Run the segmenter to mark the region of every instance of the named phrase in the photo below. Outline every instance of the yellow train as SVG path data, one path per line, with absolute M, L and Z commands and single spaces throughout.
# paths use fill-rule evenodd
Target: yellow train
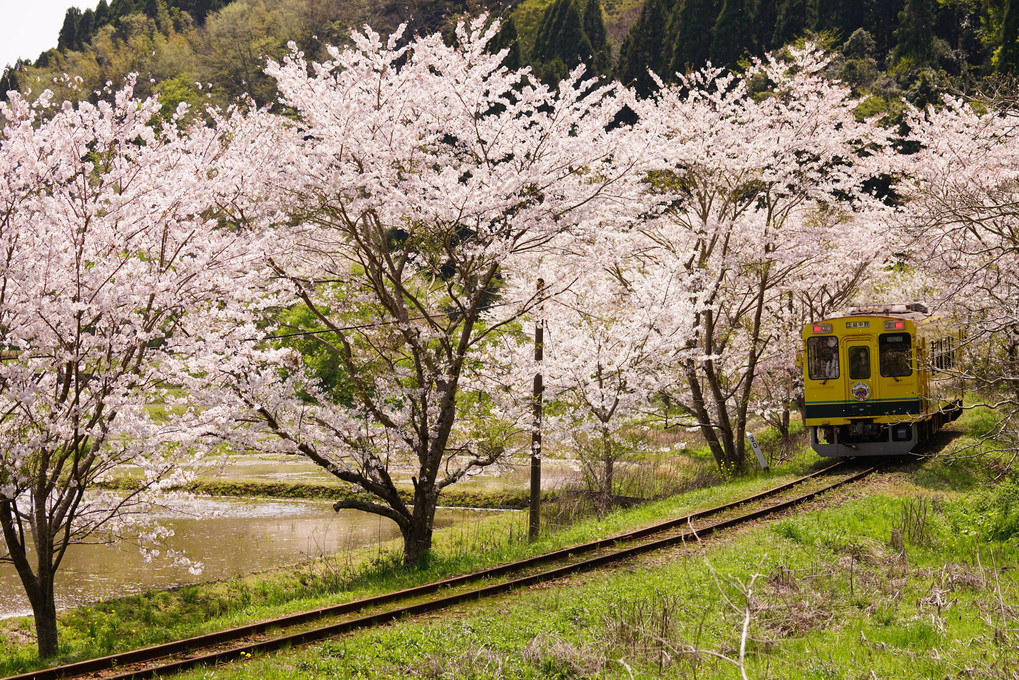
M 853 308 L 846 316 L 829 318 L 806 325 L 802 332 L 802 361 L 804 382 L 805 424 L 809 431 L 812 448 L 822 456 L 839 457 L 905 454 L 934 434 L 943 424 L 960 416 L 963 396 L 962 357 L 963 332 L 948 320 L 928 313 L 926 306 L 915 304 L 870 305 Z

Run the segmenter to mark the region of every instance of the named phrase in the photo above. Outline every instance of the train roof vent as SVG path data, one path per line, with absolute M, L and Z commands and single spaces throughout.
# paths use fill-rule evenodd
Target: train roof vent
M 901 303 L 899 304 L 868 304 L 851 307 L 849 311 L 849 315 L 899 314 L 908 314 L 913 313 L 928 314 L 928 309 L 923 303 Z

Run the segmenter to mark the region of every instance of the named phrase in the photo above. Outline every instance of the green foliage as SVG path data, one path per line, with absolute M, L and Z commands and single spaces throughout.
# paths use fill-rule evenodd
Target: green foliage
M 648 73 L 649 69 L 665 79 L 668 60 L 661 48 L 666 39 L 666 8 L 662 0 L 647 0 L 636 23 L 632 27 L 622 44 L 615 74 L 623 83 L 634 87 L 640 95 L 645 96 L 656 89 L 653 81 Z
M 804 35 L 828 32 L 840 42 L 862 27 L 874 38 L 874 48 L 869 57 L 848 57 L 838 75 L 858 91 L 891 101 L 900 91 L 919 104 L 934 100 L 932 88 L 948 85 L 945 73 L 961 80 L 951 83 L 959 88 L 970 73 L 1013 72 L 1019 57 L 1019 15 L 1014 0 L 980 3 L 970 0 L 576 0 L 524 0 L 517 5 L 492 49 L 509 47 L 507 66 L 531 65 L 538 76 L 552 83 L 582 60 L 593 74 L 614 74 L 646 95 L 655 88 L 646 70 L 650 69 L 669 82 L 675 72 L 700 67 L 710 58 L 717 65 L 735 66 L 741 56 L 778 48 Z M 156 90 L 169 98 L 164 114 L 180 101 L 200 101 L 223 106 L 246 94 L 262 105 L 275 98 L 274 84 L 263 74 L 264 58 L 280 58 L 291 38 L 314 58 L 321 58 L 324 43 L 343 44 L 348 30 L 369 23 L 383 34 L 407 18 L 404 7 L 387 1 L 378 6 L 329 0 L 295 0 L 285 3 L 262 0 L 112 0 L 101 0 L 94 10 L 68 9 L 54 50 L 47 50 L 33 63 L 23 63 L 0 83 L 0 91 L 53 88 L 58 98 L 90 97 L 108 81 L 120 84 L 129 72 L 139 73 L 136 93 L 144 97 Z M 434 30 L 450 17 L 462 16 L 464 5 L 458 0 L 436 0 L 415 15 L 410 31 Z M 60 80 L 64 73 L 84 79 L 76 90 Z M 897 83 L 882 77 L 882 70 L 893 66 Z M 618 58 L 613 66 L 611 40 L 621 43 Z M 197 82 L 203 83 L 201 94 L 185 89 Z
M 814 26 L 816 17 L 811 16 L 809 11 L 813 5 L 808 6 L 808 0 L 782 0 L 779 4 L 774 27 L 771 37 L 771 47 L 778 47 L 789 43 L 802 35 L 805 30 Z
M 922 109 L 932 105 L 937 105 L 941 103 L 941 97 L 947 86 L 947 80 L 942 73 L 934 69 L 928 68 L 917 70 L 913 68 L 915 64 L 909 59 L 904 59 L 898 63 L 903 69 L 911 72 L 908 77 L 910 83 L 903 95 L 905 99 L 915 107 Z
M 81 618 L 77 625 L 83 628 L 84 641 L 90 655 L 99 656 L 109 654 L 117 645 L 118 640 L 121 635 L 122 622 L 116 612 L 105 611 L 99 608 L 95 609 L 87 607 L 74 613 Z
M 198 23 L 203 24 L 210 13 L 220 10 L 233 0 L 179 0 L 181 8 L 193 16 Z
M 0 96 L 6 96 L 5 93 L 9 91 L 17 91 L 21 90 L 19 73 L 24 66 L 23 60 L 18 60 L 12 67 L 6 68 L 0 64 Z
M 758 0 L 755 4 L 753 15 L 753 44 L 751 52 L 755 53 L 768 51 L 772 50 L 771 38 L 777 19 L 779 0 Z
M 1019 68 L 1019 0 L 1003 0 L 1003 6 L 1001 30 L 1001 45 L 994 57 L 996 71 L 1003 73 L 1016 73 Z
M 710 57 L 715 25 L 719 10 L 716 0 L 678 0 L 673 9 L 673 15 L 670 19 L 670 25 L 673 26 L 674 34 L 671 50 L 670 72 L 684 72 L 688 70 L 701 68 Z M 731 49 L 742 51 L 743 45 L 734 44 Z
M 276 97 L 275 84 L 264 72 L 265 59 L 281 60 L 286 51 L 286 42 L 294 37 L 288 23 L 289 16 L 282 6 L 270 6 L 262 0 L 241 0 L 233 2 L 207 18 L 198 52 L 211 81 L 224 91 L 225 96 L 230 100 L 246 93 L 260 105 L 267 104 Z
M 19 79 L 24 89 L 31 88 L 37 93 L 43 89 L 40 85 L 45 82 L 58 98 L 73 100 L 106 89 L 107 81 L 119 85 L 130 72 L 138 73 L 135 90 L 138 96 L 149 96 L 155 89 L 156 84 L 177 77 L 191 83 L 198 79 L 198 68 L 190 41 L 191 26 L 185 23 L 177 25 L 166 16 L 161 29 L 155 20 L 138 13 L 123 18 L 116 27 L 111 24 L 101 28 L 81 50 L 52 51 L 32 65 L 25 65 L 19 73 Z M 63 77 L 64 72 L 82 79 L 79 85 L 74 79 Z
M 899 15 L 898 27 L 895 32 L 896 43 L 893 60 L 900 63 L 907 59 L 916 69 L 935 64 L 935 36 L 934 32 L 935 16 L 935 0 L 908 0 Z
M 922 621 L 914 621 L 898 628 L 893 635 L 886 636 L 885 641 L 889 644 L 903 649 L 908 648 L 929 649 L 941 640 L 941 634 L 930 622 Z
M 365 499 L 364 493 L 344 484 L 263 481 L 250 479 L 234 480 L 221 480 L 213 478 L 201 478 L 188 484 L 184 490 L 199 495 L 256 498 L 277 498 L 327 500 L 333 502 L 342 499 Z M 464 486 L 450 488 L 443 491 L 442 502 L 445 507 L 505 509 L 519 509 L 527 507 L 529 499 L 527 490 L 512 489 L 500 490 L 476 489 Z M 137 480 L 129 476 L 122 476 L 101 486 L 106 490 L 124 490 L 137 488 Z M 408 503 L 413 502 L 413 490 L 408 486 L 400 490 L 401 497 Z M 545 500 L 554 501 L 559 497 L 554 491 L 542 495 Z
M 79 23 L 82 16 L 81 10 L 76 7 L 70 7 L 66 12 L 64 21 L 58 36 L 57 48 L 61 50 L 80 49 L 81 44 L 81 40 L 79 36 Z
M 48 86 L 59 100 L 93 96 L 109 82 L 119 86 L 130 72 L 138 74 L 135 94 L 144 97 L 156 91 L 170 91 L 185 100 L 182 83 L 202 83 L 201 96 L 202 102 L 226 107 L 243 94 L 249 94 L 260 104 L 275 98 L 275 86 L 263 72 L 266 57 L 282 57 L 287 41 L 293 39 L 314 58 L 322 58 L 324 43 L 343 44 L 349 27 L 363 28 L 369 9 L 357 3 L 292 0 L 286 3 L 262 0 L 130 0 L 116 0 L 109 6 L 104 0 L 95 8 L 66 18 L 60 49 L 48 50 L 32 63 L 23 63 L 6 80 L 23 92 L 31 88 L 35 96 Z M 375 22 L 374 27 L 383 31 L 396 26 Z M 180 78 L 180 83 L 161 84 Z M 75 86 L 74 76 L 83 80 Z
M 522 61 L 520 43 L 515 23 L 512 16 L 505 18 L 500 25 L 500 29 L 495 37 L 489 45 L 489 50 L 493 53 L 497 53 L 504 49 L 508 51 L 503 63 L 508 69 L 517 69 L 521 67 L 523 63 Z
M 556 0 L 547 9 L 537 32 L 530 57 L 534 64 L 547 64 L 557 60 L 563 64 L 566 70 L 572 69 L 581 61 L 587 64 L 592 64 L 594 52 L 591 42 L 584 30 L 580 13 L 574 0 Z
M 985 496 L 979 506 L 988 536 L 994 540 L 1007 541 L 1019 541 L 1019 479 L 1012 477 L 1003 481 Z
M 583 29 L 589 40 L 594 50 L 601 50 L 607 46 L 607 32 L 605 24 L 600 0 L 587 0 L 584 6 L 583 13 Z
M 592 53 L 591 69 L 595 74 L 607 74 L 611 69 L 611 49 L 608 41 L 607 32 L 600 0 L 587 0 L 583 8 L 582 27 L 591 45 Z
M 531 54 L 538 28 L 542 21 L 548 8 L 552 4 L 551 0 L 524 0 L 513 11 L 512 16 L 519 38 L 521 53 L 528 62 Z
M 91 27 L 93 33 L 108 23 L 110 15 L 110 9 L 107 0 L 100 0 L 95 10 Z
M 200 113 L 204 104 L 204 98 L 196 86 L 195 82 L 190 80 L 185 76 L 176 76 L 157 83 L 153 90 L 159 95 L 162 116 L 168 119 L 173 115 L 179 104 L 184 103 L 189 106 L 193 115 Z
M 998 418 L 994 410 L 986 407 L 979 407 L 967 409 L 962 417 L 963 422 L 965 423 L 971 436 L 975 438 L 982 438 L 988 436 L 997 428 L 998 422 Z
M 710 54 L 712 63 L 717 66 L 735 67 L 738 61 L 754 43 L 753 8 L 753 0 L 723 0 L 718 16 L 713 29 Z
M 325 327 L 312 311 L 307 306 L 301 305 L 281 312 L 279 320 L 282 330 L 280 334 L 286 337 L 289 329 L 300 329 L 302 333 L 283 338 L 279 341 L 282 346 L 297 350 L 301 355 L 306 366 L 310 369 L 324 391 L 329 394 L 335 403 L 349 406 L 353 402 L 354 392 L 354 384 L 348 377 L 342 366 L 341 358 L 332 344 L 328 342 L 328 333 Z

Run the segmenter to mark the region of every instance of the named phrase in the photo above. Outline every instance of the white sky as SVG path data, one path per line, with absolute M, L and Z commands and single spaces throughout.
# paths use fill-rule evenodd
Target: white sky
M 94 9 L 99 0 L 0 0 L 0 69 L 15 62 L 19 58 L 35 60 L 43 50 L 55 47 L 64 16 L 68 7 L 77 6 L 83 9 L 89 7 Z

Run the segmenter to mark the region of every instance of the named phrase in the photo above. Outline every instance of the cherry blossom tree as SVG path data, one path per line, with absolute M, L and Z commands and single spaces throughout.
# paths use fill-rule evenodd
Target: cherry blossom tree
M 543 327 L 544 349 L 540 364 L 534 360 L 530 338 L 525 336 L 515 343 L 509 338 L 492 347 L 487 361 L 512 366 L 515 385 L 510 393 L 524 400 L 529 393 L 532 376 L 541 373 L 545 407 L 542 422 L 542 439 L 580 465 L 587 487 L 596 494 L 600 511 L 611 509 L 616 464 L 641 446 L 641 435 L 661 393 L 669 389 L 685 358 L 684 349 L 694 329 L 695 298 L 684 271 L 665 267 L 648 254 L 656 247 L 619 214 L 616 221 L 577 239 L 572 235 L 559 241 L 556 248 L 506 274 L 506 288 L 528 290 L 539 277 L 550 296 L 529 315 Z M 638 210 L 630 214 L 633 223 L 643 218 Z
M 795 361 L 801 347 L 801 330 L 807 323 L 843 312 L 853 303 L 861 299 L 914 299 L 910 296 L 888 295 L 897 252 L 903 252 L 907 236 L 903 230 L 890 228 L 878 238 L 874 238 L 864 230 L 863 234 L 849 221 L 843 231 L 831 225 L 827 227 L 829 241 L 823 253 L 808 263 L 810 268 L 827 274 L 822 278 L 810 275 L 794 277 L 785 290 L 771 297 L 766 304 L 763 316 L 766 336 L 772 340 L 760 358 L 750 406 L 751 411 L 777 430 L 785 443 L 790 439 L 791 411 L 794 406 L 804 414 L 802 370 Z M 816 219 L 842 219 L 838 214 L 818 215 Z
M 745 464 L 744 436 L 761 362 L 775 346 L 776 336 L 770 317 L 790 292 L 851 284 L 860 267 L 879 258 L 884 248 L 883 220 L 890 210 L 867 190 L 867 181 L 891 170 L 886 134 L 872 123 L 856 121 L 849 89 L 822 77 L 825 60 L 809 46 L 786 61 L 770 56 L 737 75 L 710 68 L 685 76 L 652 98 L 634 104 L 641 126 L 659 139 L 654 145 L 657 186 L 667 206 L 666 218 L 650 225 L 667 266 L 687 271 L 705 305 L 696 320 L 697 333 L 687 349 L 699 350 L 683 366 L 685 385 L 675 398 L 694 418 L 720 466 L 740 472 Z M 857 245 L 846 252 L 846 241 Z
M 267 254 L 265 298 L 229 315 L 251 321 L 221 336 L 222 361 L 213 373 L 193 372 L 206 389 L 219 385 L 205 416 L 222 425 L 222 434 L 250 446 L 304 456 L 365 493 L 363 498 L 340 501 L 333 507 L 359 509 L 391 518 L 403 532 L 405 564 L 414 564 L 430 548 L 434 513 L 441 490 L 508 455 L 506 429 L 516 427 L 516 419 L 475 388 L 483 347 L 537 301 L 533 289 L 518 298 L 502 294 L 503 275 L 520 256 L 541 250 L 562 233 L 581 231 L 623 202 L 623 182 L 634 162 L 627 136 L 609 125 L 623 104 L 617 88 L 584 82 L 579 68 L 554 91 L 501 63 L 504 53 L 490 54 L 486 48 L 499 26 L 484 18 L 458 25 L 453 46 L 436 34 L 403 43 L 400 31 L 386 40 L 369 30 L 352 36 L 352 48 L 329 48 L 330 62 L 308 64 L 296 47 L 283 63 L 270 62 L 268 70 L 297 121 L 271 145 L 281 159 L 268 183 L 287 213 L 274 232 L 275 245 Z M 337 368 L 329 381 L 309 369 L 307 354 L 320 352 Z M 397 471 L 410 469 L 412 499 L 402 496 Z M 301 332 L 306 356 L 301 356 L 283 335 Z M 245 336 L 267 339 L 263 344 L 232 342 Z
M 994 409 L 998 419 L 986 443 L 1003 468 L 1013 467 L 1019 453 L 1019 275 L 1019 117 L 1012 98 L 1007 103 L 946 98 L 944 107 L 913 112 L 907 121 L 919 151 L 911 164 L 910 180 L 911 200 L 907 224 L 915 240 L 916 264 L 929 269 L 938 288 L 932 297 L 934 308 L 956 317 L 966 327 L 969 366 L 954 369 L 978 388 Z
M 40 658 L 53 656 L 58 650 L 54 587 L 55 578 L 71 544 L 129 536 L 136 528 L 151 540 L 162 535 L 145 524 L 145 511 L 161 491 L 182 483 L 186 471 L 181 464 L 201 457 L 184 417 L 170 407 L 157 423 L 148 411 L 153 402 L 170 402 L 165 360 L 171 347 L 183 350 L 188 341 L 174 336 L 181 318 L 223 296 L 234 268 L 243 269 L 244 235 L 221 227 L 209 216 L 217 201 L 209 179 L 222 143 L 219 131 L 208 126 L 181 133 L 173 120 L 153 128 L 160 107 L 155 100 L 136 101 L 130 83 L 108 102 L 55 105 L 47 92 L 31 105 L 15 93 L 0 108 L 6 123 L 0 137 L 0 524 L 0 559 L 14 563 L 34 612 Z M 125 466 L 139 470 L 135 486 L 127 492 L 104 491 L 101 485 Z
M 669 388 L 683 362 L 693 329 L 696 304 L 683 280 L 684 272 L 655 267 L 639 269 L 615 269 L 611 278 L 608 272 L 594 272 L 579 278 L 575 284 L 548 305 L 552 311 L 544 322 L 548 338 L 545 362 L 542 367 L 547 398 L 555 406 L 548 429 L 573 446 L 575 457 L 582 463 L 587 482 L 598 491 L 602 511 L 611 508 L 616 463 L 639 444 L 640 419 L 647 419 L 654 409 L 654 400 Z

